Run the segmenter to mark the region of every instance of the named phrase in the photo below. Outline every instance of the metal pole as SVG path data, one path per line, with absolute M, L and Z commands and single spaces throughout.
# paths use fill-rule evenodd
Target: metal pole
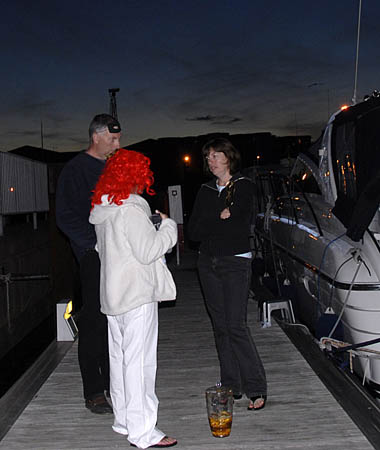
M 361 10 L 362 0 L 359 0 L 359 11 L 358 18 L 357 39 L 356 51 L 355 66 L 355 73 L 354 86 L 354 90 L 352 99 L 352 103 L 356 105 L 357 95 L 357 88 L 358 68 L 359 49 L 360 37 L 360 32 L 361 14 Z
M 44 149 L 43 131 L 43 122 L 41 117 L 40 126 L 41 142 L 41 148 Z
M 110 99 L 110 115 L 116 119 L 118 119 L 117 110 L 116 97 L 116 93 L 121 89 L 117 88 L 112 88 L 107 91 L 109 91 Z
M 9 288 L 10 280 L 10 274 L 7 274 L 4 279 L 6 286 L 6 295 L 7 313 L 7 318 L 8 330 L 12 329 L 11 328 L 10 308 L 10 292 Z

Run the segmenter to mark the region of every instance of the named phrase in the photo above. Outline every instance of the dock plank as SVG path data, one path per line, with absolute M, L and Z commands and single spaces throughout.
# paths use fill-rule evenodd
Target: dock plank
M 222 439 L 212 437 L 209 429 L 206 412 L 204 394 L 205 389 L 219 379 L 218 363 L 211 326 L 204 305 L 195 270 L 176 269 L 174 273 L 178 289 L 178 298 L 175 307 L 167 306 L 160 309 L 160 331 L 158 357 L 157 392 L 160 402 L 158 426 L 167 434 L 179 440 L 178 449 L 262 450 L 281 449 L 310 449 L 323 450 L 340 449 L 361 450 L 374 448 L 326 388 L 277 324 L 262 330 L 257 321 L 256 302 L 250 300 L 248 319 L 253 335 L 266 370 L 268 382 L 268 400 L 266 408 L 259 412 L 247 412 L 248 399 L 243 399 L 235 403 L 232 430 L 230 437 Z M 111 431 L 112 416 L 99 416 L 92 414 L 83 407 L 81 380 L 77 360 L 77 346 L 75 342 L 65 357 L 38 392 L 1 442 L 0 447 L 8 450 L 25 449 L 51 450 L 60 449 L 96 449 L 130 448 L 126 438 Z

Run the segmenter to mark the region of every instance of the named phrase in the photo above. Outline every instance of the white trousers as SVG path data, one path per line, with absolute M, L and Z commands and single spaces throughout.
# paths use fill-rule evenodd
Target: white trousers
M 157 421 L 158 401 L 155 392 L 155 383 L 157 363 L 158 321 L 158 306 L 156 302 L 145 304 L 124 314 L 113 316 L 107 315 L 108 323 L 110 370 L 110 391 L 114 414 L 114 421 L 113 430 L 117 432 L 128 436 L 128 440 L 139 448 L 146 448 L 157 443 L 164 437 L 164 433 L 155 427 Z

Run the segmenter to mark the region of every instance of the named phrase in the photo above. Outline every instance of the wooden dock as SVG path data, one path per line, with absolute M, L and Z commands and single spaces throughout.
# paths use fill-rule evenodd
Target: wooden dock
M 210 322 L 206 313 L 194 266 L 185 264 L 174 270 L 179 295 L 175 305 L 160 308 L 160 334 L 158 360 L 157 392 L 160 402 L 158 426 L 163 431 L 179 440 L 178 449 L 240 450 L 305 449 L 325 450 L 340 449 L 361 450 L 374 448 L 334 398 L 275 321 L 270 328 L 262 329 L 257 321 L 256 302 L 249 301 L 249 322 L 266 370 L 268 382 L 268 400 L 266 408 L 259 412 L 247 412 L 248 399 L 243 399 L 235 403 L 232 430 L 230 437 L 222 439 L 212 437 L 208 424 L 205 405 L 204 390 L 219 380 L 218 364 Z M 0 449 L 17 450 L 91 449 L 95 450 L 130 448 L 126 438 L 111 431 L 112 415 L 96 416 L 84 408 L 81 380 L 77 360 L 77 345 L 75 342 L 0 443 Z

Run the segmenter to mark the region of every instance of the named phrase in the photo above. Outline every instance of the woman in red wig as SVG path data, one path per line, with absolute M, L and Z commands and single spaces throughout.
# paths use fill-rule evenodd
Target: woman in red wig
M 113 430 L 129 437 L 130 444 L 139 448 L 158 447 L 169 447 L 178 443 L 175 439 L 168 437 L 156 427 L 158 402 L 155 392 L 155 383 L 157 359 L 158 315 L 158 302 L 176 299 L 176 289 L 172 276 L 165 263 L 164 254 L 175 245 L 177 240 L 177 224 L 166 215 L 157 211 L 162 221 L 158 231 L 151 221 L 151 211 L 147 201 L 140 195 L 145 191 L 152 196 L 153 174 L 149 167 L 151 161 L 139 152 L 121 149 L 109 158 L 96 186 L 92 199 L 93 208 L 90 215 L 90 222 L 94 224 L 97 237 L 97 248 L 101 262 L 100 292 L 101 310 L 107 317 L 108 322 L 110 369 L 110 388 L 114 414 Z

